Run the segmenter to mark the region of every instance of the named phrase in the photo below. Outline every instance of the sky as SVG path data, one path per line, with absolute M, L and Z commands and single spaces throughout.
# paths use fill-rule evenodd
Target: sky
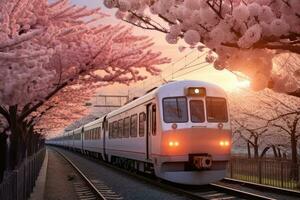
M 162 83 L 161 79 L 171 80 L 172 78 L 176 80 L 200 80 L 214 83 L 228 91 L 232 91 L 242 87 L 248 87 L 249 82 L 245 81 L 239 81 L 236 76 L 226 70 L 220 71 L 215 70 L 213 66 L 204 64 L 196 65 L 197 64 L 203 62 L 204 56 L 198 59 L 194 59 L 203 54 L 196 49 L 185 48 L 187 49 L 181 53 L 177 48 L 181 45 L 186 45 L 182 41 L 177 44 L 173 45 L 166 43 L 165 34 L 154 31 L 145 30 L 135 27 L 134 32 L 137 34 L 146 35 L 154 39 L 155 45 L 153 46 L 153 50 L 161 51 L 163 56 L 170 57 L 173 61 L 169 64 L 159 66 L 162 71 L 161 76 L 157 77 L 150 77 L 142 83 L 132 84 L 130 86 L 118 85 L 114 85 L 105 88 L 101 88 L 99 92 L 106 94 L 124 94 L 129 93 L 130 97 L 139 96 L 146 90 L 151 89 L 151 87 L 160 85 Z M 83 5 L 92 8 L 101 7 L 102 11 L 112 16 L 103 19 L 102 23 L 114 24 L 123 23 L 129 26 L 131 26 L 115 18 L 114 15 L 116 9 L 106 9 L 101 0 L 71 0 L 72 3 L 79 5 Z M 185 70 L 178 70 L 184 67 L 188 68 Z M 176 73 L 172 75 L 172 73 L 176 71 L 179 71 Z M 191 71 L 193 73 L 187 73 Z

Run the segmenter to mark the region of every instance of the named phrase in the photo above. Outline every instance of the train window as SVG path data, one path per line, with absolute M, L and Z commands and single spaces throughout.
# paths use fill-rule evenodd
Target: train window
M 112 138 L 112 123 L 109 123 L 109 138 Z
M 146 116 L 145 112 L 143 112 L 139 114 L 139 135 L 140 137 L 144 137 L 145 133 L 146 117 Z
M 169 97 L 163 99 L 163 110 L 164 122 L 169 123 L 180 123 L 187 122 L 188 120 L 188 116 L 187 101 L 185 97 Z
M 152 135 L 156 135 L 156 105 L 153 105 L 152 108 Z
M 224 98 L 214 97 L 207 97 L 206 100 L 207 119 L 208 122 L 227 122 L 228 120 L 227 106 L 226 101 Z
M 118 137 L 121 138 L 123 137 L 123 128 L 124 124 L 123 126 L 124 122 L 123 124 L 123 119 L 122 119 L 118 121 Z
M 123 136 L 124 138 L 128 138 L 130 133 L 130 118 L 128 117 L 127 116 L 124 120 L 124 125 Z
M 101 127 L 98 127 L 98 139 L 101 139 Z
M 113 122 L 113 138 L 117 138 L 118 136 L 118 121 L 114 121 L 116 122 Z
M 205 121 L 204 106 L 204 102 L 201 100 L 191 100 L 190 103 L 190 109 L 191 121 L 195 123 L 200 123 Z
M 130 135 L 132 137 L 137 137 L 137 114 L 135 114 L 131 116 Z

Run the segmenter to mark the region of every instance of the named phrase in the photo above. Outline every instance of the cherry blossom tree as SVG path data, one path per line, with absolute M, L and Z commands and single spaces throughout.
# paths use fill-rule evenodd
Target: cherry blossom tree
M 260 102 L 261 95 L 265 92 L 256 93 L 249 91 L 242 91 L 238 93 L 230 93 L 229 98 L 230 102 L 230 112 L 231 116 L 233 137 L 237 144 L 241 146 L 238 148 L 245 148 L 246 143 L 248 157 L 251 158 L 253 153 L 254 158 L 263 157 L 271 147 L 280 145 L 276 139 L 281 136 L 278 135 L 274 136 L 275 128 L 269 125 L 267 121 L 257 117 L 254 117 L 254 115 L 261 116 L 259 115 L 263 113 L 257 113 L 257 110 L 267 110 Z M 244 99 L 242 103 L 240 99 Z
M 138 81 L 146 78 L 144 71 L 151 75 L 155 75 L 159 73 L 158 65 L 169 62 L 169 59 L 162 57 L 160 52 L 154 52 L 150 49 L 153 43 L 148 37 L 133 35 L 132 29 L 119 25 L 114 26 L 101 24 L 101 19 L 106 16 L 100 9 L 90 9 L 73 5 L 67 0 L 58 0 L 50 3 L 46 0 L 2 0 L 0 6 L 0 115 L 5 119 L 3 133 L 9 131 L 13 153 L 13 166 L 17 165 L 22 159 L 18 152 L 26 152 L 26 144 L 25 137 L 27 133 L 34 133 L 34 126 L 37 118 L 45 112 L 49 113 L 54 105 L 47 104 L 47 102 L 55 101 L 55 97 L 66 87 L 79 85 L 88 86 L 99 82 L 103 85 L 116 82 L 128 84 L 133 81 Z M 61 103 L 65 100 L 60 97 Z M 44 109 L 39 109 L 44 106 Z
M 248 134 L 243 133 L 242 137 L 247 139 L 251 138 L 255 139 L 259 139 L 264 142 L 266 146 L 273 148 L 274 154 L 280 153 L 279 148 L 286 148 L 291 157 L 292 163 L 296 165 L 298 161 L 298 147 L 300 135 L 300 102 L 299 98 L 283 94 L 276 93 L 269 90 L 265 90 L 251 95 L 239 95 L 235 97 L 231 97 L 231 102 L 234 130 L 239 133 L 243 130 L 248 132 Z M 252 142 L 255 146 L 260 143 Z M 239 99 L 245 99 L 242 103 Z M 274 151 L 274 147 L 278 151 Z
M 273 58 L 278 54 L 288 52 L 300 54 L 300 5 L 298 0 L 185 0 L 104 0 L 104 4 L 109 8 L 117 8 L 116 17 L 133 25 L 144 29 L 160 31 L 166 35 L 166 41 L 172 44 L 176 44 L 179 39 L 183 39 L 188 46 L 202 50 L 204 46 L 217 54 L 215 59 L 207 59 L 214 62 L 214 67 L 219 70 L 226 69 L 233 71 L 238 71 L 243 73 L 252 79 L 252 86 L 256 91 L 268 87 L 278 92 L 282 92 L 300 97 L 300 90 L 295 81 L 295 76 L 291 74 L 288 76 L 279 76 L 273 73 Z
M 71 123 L 89 114 L 90 110 L 85 104 L 88 100 L 89 101 L 96 92 L 96 88 L 100 86 L 94 85 L 88 84 L 90 85 L 86 85 L 68 86 L 63 89 L 56 95 L 48 101 L 35 112 L 30 116 L 33 121 L 34 119 L 35 129 L 42 133 L 52 133 L 57 132 L 68 126 Z

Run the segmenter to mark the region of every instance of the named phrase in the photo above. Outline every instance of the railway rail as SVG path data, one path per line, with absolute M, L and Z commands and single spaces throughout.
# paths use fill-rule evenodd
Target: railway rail
M 249 192 L 242 191 L 222 185 L 218 184 L 211 184 L 203 186 L 185 186 L 168 182 L 153 178 L 152 176 L 143 176 L 134 172 L 126 170 L 91 157 L 88 157 L 81 154 L 76 154 L 94 162 L 98 164 L 104 165 L 114 169 L 115 170 L 120 171 L 136 178 L 145 181 L 150 184 L 155 185 L 163 189 L 185 196 L 191 199 L 212 200 L 239 200 L 246 199 L 269 200 L 273 200 L 277 198 L 274 198 L 264 196 Z M 58 149 L 53 148 L 68 161 L 85 180 L 90 189 L 94 194 L 96 198 L 93 197 L 92 199 L 124 199 L 106 187 L 104 183 L 100 183 L 100 189 L 103 189 L 103 191 L 99 190 L 99 184 L 97 187 L 95 181 L 91 180 L 85 175 L 81 172 L 79 168 Z M 81 188 L 80 184 L 78 187 Z
M 282 188 L 271 186 L 261 184 L 245 181 L 229 178 L 225 178 L 220 182 L 225 183 L 226 183 L 234 185 L 240 185 L 251 188 L 261 190 L 270 192 L 278 194 L 283 194 L 295 197 L 300 198 L 300 191 L 298 191 Z
M 97 180 L 91 180 L 65 155 L 60 151 L 58 149 L 54 148 L 54 150 L 68 162 L 81 177 L 84 181 L 85 182 L 80 182 L 74 183 L 75 189 L 77 195 L 80 200 L 122 200 L 123 198 L 118 195 L 114 192 L 102 182 Z
M 274 200 L 276 199 L 272 198 L 252 193 L 248 192 L 242 191 L 228 187 L 216 184 L 209 184 L 204 189 L 200 187 L 194 189 L 186 190 L 184 191 L 195 197 L 200 197 L 201 199 L 210 200 L 235 200 L 248 199 L 267 200 Z

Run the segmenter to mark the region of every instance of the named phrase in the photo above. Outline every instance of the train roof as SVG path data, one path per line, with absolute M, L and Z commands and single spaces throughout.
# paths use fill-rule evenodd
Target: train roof
M 150 92 L 143 96 L 125 105 L 120 108 L 113 111 L 108 114 L 107 115 L 108 118 L 117 114 L 125 111 L 143 103 L 149 101 L 155 97 L 156 96 L 160 97 L 165 96 L 181 96 L 185 93 L 183 89 L 187 87 L 205 87 L 207 90 L 207 95 L 210 96 L 215 96 L 226 97 L 226 94 L 222 88 L 214 84 L 202 81 L 190 80 L 183 80 L 181 81 L 175 81 L 169 82 L 157 88 L 150 91 Z M 179 89 L 182 88 L 182 90 Z
M 82 126 L 85 128 L 87 128 L 96 124 L 101 123 L 102 123 L 104 119 L 104 115 L 103 117 L 97 119 Z
M 226 94 L 222 88 L 212 83 L 204 82 L 205 81 L 187 80 L 184 80 L 180 81 L 174 81 L 164 84 L 157 88 L 151 90 L 146 94 L 127 104 L 111 112 L 106 115 L 108 118 L 117 114 L 125 111 L 143 103 L 149 101 L 155 97 L 156 95 L 160 96 L 162 95 L 166 96 L 166 95 L 170 94 L 170 96 L 176 96 L 175 92 L 176 93 L 184 92 L 182 91 L 184 90 L 179 90 L 180 88 L 193 87 L 204 87 L 209 90 L 207 90 L 207 95 L 210 96 L 215 96 L 215 95 L 219 96 L 226 97 Z M 68 132 L 80 133 L 83 127 L 88 128 L 98 123 L 104 122 L 103 121 L 105 116 L 104 116 L 100 118 L 82 126 L 74 130 L 63 133 L 70 133 Z

